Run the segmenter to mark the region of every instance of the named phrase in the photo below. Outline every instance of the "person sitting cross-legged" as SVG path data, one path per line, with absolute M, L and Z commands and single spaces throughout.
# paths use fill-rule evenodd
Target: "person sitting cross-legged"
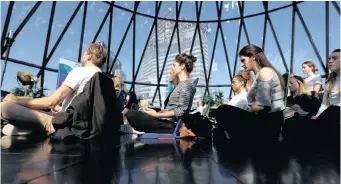
M 178 121 L 184 114 L 188 114 L 192 104 L 191 103 L 196 90 L 189 77 L 189 73 L 191 73 L 193 69 L 194 63 L 196 60 L 195 56 L 185 54 L 183 53 L 176 56 L 174 61 L 172 71 L 176 76 L 180 80 L 178 84 L 169 96 L 169 100 L 165 109 L 159 112 L 148 108 L 143 108 L 143 111 L 136 111 L 132 110 L 127 113 L 127 118 L 130 125 L 136 130 L 148 133 L 173 133 L 175 128 Z M 191 133 L 186 133 L 186 135 L 191 135 Z M 184 127 L 182 130 L 186 130 L 188 132 Z
M 3 134 L 8 135 L 18 135 L 27 134 L 34 130 L 42 130 L 46 132 L 46 135 L 51 135 L 56 131 L 53 123 L 54 115 L 40 111 L 38 110 L 49 109 L 57 113 L 61 113 L 66 111 L 75 97 L 82 93 L 84 88 L 87 83 L 97 72 L 101 72 L 100 68 L 106 60 L 107 53 L 106 49 L 100 43 L 91 43 L 84 53 L 82 59 L 81 67 L 73 69 L 68 75 L 63 83 L 51 96 L 33 99 L 20 98 L 12 94 L 6 96 L 1 104 L 1 119 L 6 121 L 10 124 L 6 124 L 2 130 Z M 62 106 L 58 105 L 63 102 Z M 24 129 L 26 131 L 20 131 Z

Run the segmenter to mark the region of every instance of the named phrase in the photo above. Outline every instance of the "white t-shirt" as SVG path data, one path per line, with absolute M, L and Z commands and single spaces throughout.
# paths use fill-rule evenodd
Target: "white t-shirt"
M 242 109 L 247 110 L 248 106 L 247 95 L 247 93 L 245 89 L 243 89 L 240 93 L 232 97 L 232 98 L 228 104 L 229 105 L 237 107 Z
M 74 91 L 63 101 L 61 112 L 65 112 L 65 111 L 71 103 L 74 98 L 82 92 L 86 84 L 92 77 L 95 73 L 100 72 L 101 72 L 101 69 L 95 66 L 87 66 L 85 67 L 81 67 L 73 69 L 67 76 L 64 82 L 63 81 L 63 85 L 70 87 Z
M 329 95 L 329 97 L 327 97 L 327 93 L 329 85 L 329 83 L 326 84 L 326 86 L 323 97 L 322 103 L 316 116 L 317 117 L 325 110 L 330 106 L 333 105 L 337 106 L 341 106 L 340 103 L 340 76 L 337 76 L 333 87 Z
M 305 80 L 305 81 L 307 84 L 308 89 L 309 91 L 313 91 L 314 89 L 314 85 L 319 84 L 323 85 L 322 84 L 322 79 L 320 75 L 314 75 L 307 77 Z

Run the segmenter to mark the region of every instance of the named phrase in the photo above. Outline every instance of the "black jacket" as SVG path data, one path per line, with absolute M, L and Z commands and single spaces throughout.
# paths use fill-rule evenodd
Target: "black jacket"
M 123 118 L 120 110 L 120 106 L 116 96 L 113 81 L 102 73 L 98 72 L 93 76 L 85 86 L 83 92 L 74 98 L 65 112 L 57 114 L 53 119 L 52 123 L 56 131 L 51 138 L 62 139 L 71 136 L 75 136 L 81 139 L 91 139 L 100 136 L 109 137 L 118 132 L 121 124 L 123 124 Z

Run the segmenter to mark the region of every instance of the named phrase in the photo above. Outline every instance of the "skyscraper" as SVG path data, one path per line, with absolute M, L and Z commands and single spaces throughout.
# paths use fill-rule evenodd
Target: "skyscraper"
M 157 84 L 157 70 L 155 36 L 154 30 L 148 44 L 148 49 L 147 49 L 142 62 L 142 74 L 138 81 L 146 83 Z M 160 75 L 167 51 L 172 34 L 173 29 L 176 22 L 163 20 L 158 23 L 158 41 L 159 75 Z M 196 23 L 179 23 L 179 33 L 181 53 L 189 53 L 190 51 L 193 38 L 196 26 Z M 205 77 L 200 44 L 198 32 L 197 32 L 194 43 L 192 53 L 197 59 L 191 77 L 192 81 L 199 77 L 199 85 L 206 85 L 205 81 Z M 177 32 L 175 32 L 165 66 L 160 84 L 167 84 L 169 79 L 170 71 L 172 67 L 175 56 L 179 53 L 178 46 Z M 207 76 L 208 74 L 209 65 L 208 56 L 208 37 L 207 39 L 208 31 L 202 24 L 199 27 L 201 34 L 205 65 Z M 137 94 L 143 98 L 152 101 L 157 86 L 147 86 L 137 85 L 136 88 Z M 204 95 L 205 89 L 197 87 L 197 91 L 194 98 L 194 102 L 199 99 Z M 161 100 L 164 101 L 168 94 L 167 87 L 160 87 L 161 96 Z M 154 105 L 159 105 L 159 98 L 157 94 L 154 101 Z M 180 19 L 184 19 L 186 18 L 180 15 Z

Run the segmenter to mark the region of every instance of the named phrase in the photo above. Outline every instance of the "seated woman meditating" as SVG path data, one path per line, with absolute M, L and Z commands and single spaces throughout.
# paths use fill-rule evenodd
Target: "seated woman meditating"
M 320 105 L 319 99 L 314 96 L 308 89 L 306 83 L 302 77 L 295 75 L 290 77 L 289 84 L 290 95 L 287 99 L 287 105 L 288 109 L 293 111 L 299 115 L 311 118 L 311 116 L 316 114 Z
M 255 45 L 249 44 L 240 50 L 239 54 L 242 66 L 246 71 L 252 71 L 256 74 L 255 79 L 247 97 L 248 101 L 248 109 L 245 110 L 228 105 L 222 105 L 217 109 L 216 119 L 218 127 L 227 132 L 233 138 L 250 138 L 253 140 L 256 138 L 265 138 L 262 140 L 274 140 L 279 134 L 283 120 L 283 116 L 282 112 L 284 109 L 284 90 L 285 86 L 283 78 L 279 73 L 270 63 L 264 54 L 262 49 Z
M 341 145 L 339 144 L 340 130 L 340 88 L 341 90 L 340 83 L 340 49 L 335 49 L 332 53 L 329 58 L 329 62 L 328 62 L 331 72 L 326 82 L 322 103 L 317 114 L 312 117 L 313 121 L 312 123 L 316 125 L 316 131 L 313 135 L 319 135 L 319 139 L 324 138 L 328 140 L 327 142 L 332 142 L 337 140 L 336 145 Z
M 235 94 L 231 100 L 228 99 L 228 100 L 223 103 L 226 105 L 228 105 L 237 107 L 241 109 L 247 110 L 248 106 L 247 97 L 247 93 L 245 87 L 247 82 L 246 81 L 244 77 L 240 75 L 237 75 L 233 77 L 232 82 L 232 90 L 233 90 Z
M 154 110 L 148 108 L 144 108 L 143 111 L 129 111 L 127 114 L 127 118 L 130 125 L 135 129 L 139 131 L 150 133 L 173 133 L 174 129 L 179 118 L 180 118 L 185 114 L 189 113 L 192 104 L 191 103 L 196 90 L 189 78 L 189 74 L 192 72 L 194 64 L 196 57 L 183 53 L 176 56 L 174 61 L 172 71 L 179 80 L 178 84 L 170 95 L 168 103 L 164 110 L 157 112 Z
M 288 87 L 290 91 L 290 95 L 287 99 L 287 106 L 284 112 L 285 119 L 285 123 L 283 127 L 282 134 L 286 140 L 288 138 L 295 141 L 308 139 L 310 131 L 306 131 L 311 128 L 310 124 L 310 120 L 312 116 L 316 114 L 320 106 L 320 102 L 318 98 L 309 91 L 306 84 L 304 79 L 299 76 L 294 75 L 289 77 L 289 83 Z M 283 75 L 284 79 L 287 79 L 289 75 Z

